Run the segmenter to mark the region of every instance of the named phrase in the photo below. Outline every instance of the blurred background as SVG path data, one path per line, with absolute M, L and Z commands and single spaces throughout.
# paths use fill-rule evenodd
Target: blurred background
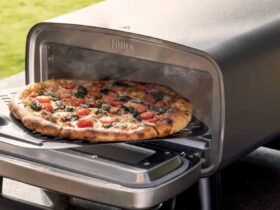
M 101 0 L 64 0 L 66 1 L 50 0 L 45 1 L 39 0 L 8 0 L 6 1 L 0 1 L 0 79 L 7 77 L 24 70 L 25 56 L 25 43 L 28 31 L 32 26 L 38 22 L 52 18 L 74 10 L 88 6 Z

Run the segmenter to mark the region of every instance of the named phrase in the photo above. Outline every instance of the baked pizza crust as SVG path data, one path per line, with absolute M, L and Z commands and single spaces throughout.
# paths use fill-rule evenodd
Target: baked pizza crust
M 43 134 L 55 137 L 59 137 L 71 139 L 88 140 L 93 142 L 106 141 L 112 142 L 117 141 L 121 142 L 124 141 L 132 141 L 149 139 L 158 137 L 157 129 L 153 126 L 147 125 L 141 129 L 137 129 L 129 131 L 118 130 L 116 129 L 112 130 L 108 130 L 89 128 L 79 128 L 67 127 L 61 126 L 40 117 L 35 116 L 25 108 L 21 101 L 17 99 L 12 99 L 9 104 L 9 108 L 12 114 L 19 120 L 23 123 L 25 127 Z
M 168 87 L 161 85 L 157 85 L 163 90 L 171 95 L 171 96 L 176 98 L 175 102 L 171 105 L 177 110 L 172 113 L 172 118 L 173 119 L 157 123 L 147 123 L 138 128 L 129 130 L 113 129 L 83 128 L 79 128 L 63 126 L 47 120 L 39 116 L 35 116 L 32 112 L 25 107 L 24 103 L 30 93 L 39 91 L 43 88 L 52 87 L 58 84 L 58 82 L 67 82 L 72 80 L 51 80 L 41 83 L 37 83 L 29 85 L 9 103 L 9 108 L 12 114 L 24 124 L 28 128 L 49 136 L 71 139 L 88 140 L 93 142 L 106 141 L 112 142 L 117 141 L 132 141 L 150 139 L 167 136 L 175 133 L 185 128 L 191 119 L 192 113 L 192 107 L 189 101 L 178 94 Z

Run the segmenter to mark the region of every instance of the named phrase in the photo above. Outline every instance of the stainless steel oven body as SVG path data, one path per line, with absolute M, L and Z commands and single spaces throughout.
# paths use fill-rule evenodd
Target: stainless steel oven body
M 278 11 L 279 5 L 276 1 L 254 3 L 253 1 L 214 4 L 210 3 L 197 3 L 178 0 L 174 2 L 164 1 L 137 1 L 133 2 L 117 0 L 100 3 L 78 11 L 67 14 L 36 26 L 31 31 L 28 38 L 26 63 L 27 83 L 68 75 L 72 77 L 97 79 L 111 77 L 162 83 L 170 86 L 191 100 L 194 106 L 194 111 L 197 116 L 205 121 L 211 132 L 211 143 L 209 151 L 204 153 L 206 158 L 202 174 L 207 176 L 264 143 L 279 133 L 279 125 L 280 113 L 277 108 L 280 104 L 279 83 L 279 41 L 278 36 L 280 32 Z M 270 9 L 264 10 L 264 5 Z
M 280 73 L 278 69 L 280 52 L 280 21 L 278 14 L 280 4 L 276 1 L 265 2 L 241 1 L 216 3 L 184 1 L 109 0 L 36 25 L 31 29 L 27 38 L 26 55 L 26 84 L 57 78 L 92 79 L 124 79 L 143 82 L 153 82 L 169 86 L 190 100 L 193 104 L 194 116 L 190 125 L 179 134 L 162 140 L 134 144 L 94 145 L 82 142 L 72 142 L 61 140 L 55 143 L 50 138 L 28 132 L 10 116 L 2 117 L 0 131 L 0 175 L 48 189 L 115 206 L 132 209 L 143 209 L 151 207 L 172 197 L 186 189 L 201 177 L 208 177 L 240 157 L 267 142 L 275 136 L 279 135 L 280 105 Z M 1 101 L 6 102 L 15 93 L 0 95 Z M 43 175 L 47 181 L 41 181 Z M 264 5 L 270 9 L 264 10 Z

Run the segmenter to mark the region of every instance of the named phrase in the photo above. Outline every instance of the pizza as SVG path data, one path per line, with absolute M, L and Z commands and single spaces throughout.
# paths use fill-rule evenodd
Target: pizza
M 71 139 L 87 140 L 95 142 L 102 141 L 129 141 L 150 139 L 167 136 L 175 133 L 186 127 L 192 116 L 192 107 L 189 101 L 170 88 L 164 85 L 129 81 L 113 80 L 101 80 L 97 81 L 58 79 L 31 84 L 25 87 L 9 104 L 10 112 L 28 128 L 46 135 Z

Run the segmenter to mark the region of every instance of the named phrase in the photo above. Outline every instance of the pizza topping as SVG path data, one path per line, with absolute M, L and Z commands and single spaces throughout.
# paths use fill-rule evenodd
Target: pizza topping
M 160 120 L 161 119 L 157 116 L 154 116 L 153 118 L 146 120 L 147 122 L 154 123 Z
M 31 101 L 30 104 L 31 109 L 35 111 L 40 111 L 42 108 L 41 104 L 36 102 L 37 101 Z
M 108 116 L 104 116 L 99 119 L 101 123 L 106 124 L 111 124 L 116 121 L 116 119 L 112 117 Z
M 131 91 L 129 95 L 134 98 L 143 98 L 145 96 L 145 92 L 141 91 L 132 91 L 132 93 Z
M 112 99 L 114 99 L 118 97 L 118 94 L 115 92 L 111 91 L 107 94 L 109 98 L 110 97 Z
M 83 87 L 85 86 L 79 85 L 77 89 L 77 93 L 76 91 L 75 96 L 78 98 L 84 98 L 87 94 L 88 93 L 87 88 Z
M 155 101 L 159 101 L 163 100 L 163 98 L 165 94 L 161 91 L 157 90 L 158 91 L 154 91 L 152 94 L 155 100 Z
M 75 98 L 77 99 L 73 99 L 71 102 L 71 105 L 77 107 L 81 105 L 79 104 L 83 104 L 87 101 L 85 99 L 81 98 Z
M 164 95 L 163 100 L 166 104 L 167 103 L 171 100 L 171 97 L 168 95 Z
M 112 106 L 114 107 L 110 107 L 109 112 L 112 113 L 117 113 L 120 109 L 121 106 L 114 106 L 116 107 Z
M 129 113 L 132 114 L 133 117 L 137 119 L 139 119 L 139 112 L 138 112 L 132 107 L 123 106 L 122 109 L 123 107 L 124 111 Z
M 97 111 L 95 113 L 96 116 L 101 117 L 104 115 L 107 115 L 107 112 L 101 109 L 97 109 Z
M 71 122 L 78 120 L 79 118 L 79 116 L 77 115 L 69 115 L 71 116 L 66 116 L 66 118 L 64 120 L 65 122 L 69 121 L 73 121 Z
M 111 104 L 111 106 L 116 107 L 120 107 L 125 103 L 121 101 L 113 101 L 109 104 Z
M 100 91 L 100 93 L 104 94 L 102 95 L 106 95 L 112 90 L 108 88 L 102 88 Z
M 73 127 L 72 123 L 68 121 L 69 122 L 65 122 L 65 125 L 71 127 Z
M 112 125 L 114 124 L 103 124 L 102 127 L 107 129 L 114 126 Z
M 46 90 L 40 90 L 38 94 L 38 95 L 43 96 L 41 95 L 46 95 Z
M 94 82 L 78 80 L 79 81 L 69 80 L 59 80 L 58 83 L 53 82 L 44 84 L 35 89 L 29 89 L 27 98 L 23 102 L 34 115 L 62 126 L 63 131 L 63 126 L 77 128 L 95 128 L 108 129 L 108 135 L 118 135 L 114 132 L 110 132 L 111 129 L 127 132 L 133 136 L 136 129 L 144 133 L 147 126 L 152 126 L 157 129 L 164 124 L 172 126 L 173 120 L 177 115 L 171 114 L 187 110 L 191 113 L 189 104 L 187 100 L 161 85 L 124 81 L 116 81 L 112 80 L 104 81 L 94 81 Z M 87 134 L 83 134 L 80 138 L 90 138 Z M 74 129 L 73 132 L 84 132 Z M 96 130 L 91 130 L 94 132 L 98 133 Z M 161 135 L 159 130 L 158 136 Z M 149 134 L 146 135 L 150 138 Z M 59 84 L 57 87 L 55 84 Z
M 53 106 L 49 103 L 43 103 L 42 105 L 42 109 L 48 111 L 49 112 L 53 112 L 54 110 Z
M 147 111 L 147 110 L 146 106 L 139 104 L 138 106 L 137 104 L 136 110 L 137 112 L 142 113 Z
M 29 97 L 34 98 L 39 95 L 38 94 L 37 92 L 31 92 L 29 95 Z
M 50 95 L 52 101 L 59 101 L 61 99 L 53 95 Z
M 94 124 L 92 120 L 83 119 L 79 119 L 77 122 L 77 126 L 80 128 L 93 127 Z
M 166 113 L 169 109 L 171 107 L 167 106 L 159 106 L 155 107 L 157 106 L 148 105 L 148 109 L 158 114 L 162 114 Z
M 88 108 L 92 108 L 96 107 L 96 103 L 92 102 L 90 103 L 88 103 L 87 106 Z
M 71 90 L 75 88 L 75 85 L 73 84 L 63 84 L 62 86 L 64 89 Z
M 123 86 L 115 86 L 114 88 L 113 86 L 113 91 L 117 92 L 121 92 L 125 90 L 127 88 Z
M 141 83 L 143 84 L 138 84 L 137 87 L 138 90 L 143 91 L 148 91 L 150 88 L 151 87 L 147 84 Z
M 162 107 L 166 106 L 166 103 L 163 101 L 159 101 L 155 103 L 155 107 Z
M 41 113 L 41 117 L 49 121 L 56 122 L 57 122 L 57 119 L 53 117 L 51 113 L 45 110 L 44 109 Z
M 165 106 L 163 107 L 159 107 L 157 110 L 157 111 L 159 114 L 163 114 L 167 112 L 168 111 L 170 107 L 169 106 Z
M 144 97 L 144 102 L 147 104 L 153 104 L 154 102 L 154 96 L 153 95 L 149 93 L 150 94 L 146 94 Z
M 151 119 L 156 115 L 152 112 L 148 111 L 146 112 L 144 112 L 140 114 L 141 119 L 143 120 L 147 120 Z
M 116 80 L 117 81 L 113 81 L 112 86 L 119 86 L 124 87 L 128 87 L 130 86 L 126 83 L 122 81 Z
M 92 95 L 95 99 L 99 99 L 103 96 L 101 96 L 101 92 L 90 92 L 91 97 Z
M 120 97 L 119 100 L 125 102 L 127 102 L 132 99 L 130 96 L 124 95 Z
M 68 112 L 74 112 L 75 110 L 76 109 L 72 106 L 66 106 L 65 111 Z
M 99 104 L 98 107 L 99 108 L 106 111 L 109 111 L 110 107 L 108 104 L 103 102 L 104 103 Z
M 51 97 L 47 96 L 42 96 L 44 95 L 40 96 L 37 96 L 36 99 L 38 101 L 41 103 L 50 103 L 51 101 Z
M 71 95 L 67 93 L 63 93 L 65 94 L 61 94 L 60 97 L 62 99 L 70 99 L 71 97 Z
M 85 108 L 81 108 L 77 111 L 77 115 L 80 117 L 84 116 L 89 115 L 91 111 L 89 109 Z

